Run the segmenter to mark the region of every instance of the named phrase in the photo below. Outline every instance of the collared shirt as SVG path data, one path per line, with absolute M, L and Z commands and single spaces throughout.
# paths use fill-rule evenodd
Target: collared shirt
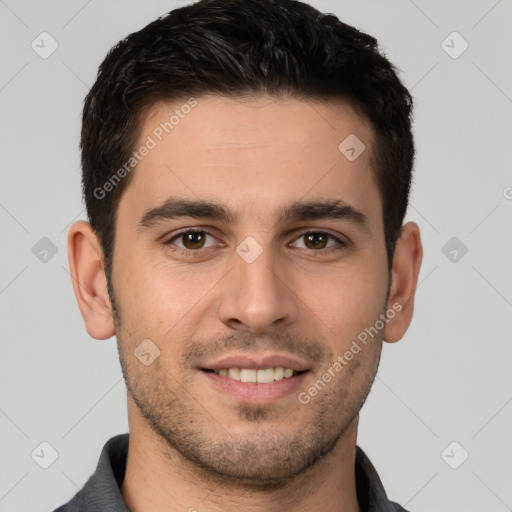
M 121 434 L 110 439 L 104 446 L 96 469 L 80 491 L 67 503 L 58 508 L 53 512 L 129 512 L 120 490 L 125 475 L 128 450 L 129 434 Z M 388 499 L 381 481 L 375 469 L 369 459 L 360 447 L 356 445 L 356 459 L 355 464 L 357 496 L 361 512 L 407 512 L 404 508 Z

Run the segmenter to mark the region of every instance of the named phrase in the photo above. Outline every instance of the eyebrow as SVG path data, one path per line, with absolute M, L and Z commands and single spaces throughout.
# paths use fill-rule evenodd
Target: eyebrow
M 234 225 L 237 221 L 238 216 L 222 204 L 206 200 L 192 200 L 175 197 L 170 197 L 161 205 L 145 211 L 138 224 L 138 229 L 150 228 L 162 221 L 186 217 L 202 220 L 215 220 Z M 282 223 L 288 221 L 297 221 L 339 219 L 347 221 L 357 226 L 369 231 L 369 222 L 367 216 L 360 211 L 339 200 L 316 200 L 314 201 L 301 201 L 293 202 L 281 209 L 279 213 L 277 223 Z

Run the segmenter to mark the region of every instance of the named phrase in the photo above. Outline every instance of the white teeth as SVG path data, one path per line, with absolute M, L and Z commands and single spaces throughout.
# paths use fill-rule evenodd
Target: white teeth
M 254 383 L 257 381 L 257 370 L 255 369 L 241 369 L 240 372 L 240 380 L 245 383 L 249 382 Z
M 257 371 L 256 379 L 258 383 L 269 383 L 274 381 L 274 369 L 270 368 L 268 369 L 261 369 Z
M 241 379 L 241 372 L 239 368 L 229 368 L 228 370 L 228 374 L 229 378 L 240 381 Z
M 242 369 L 235 367 L 236 368 L 220 369 L 215 371 L 218 375 L 246 383 L 259 383 L 264 384 L 282 380 L 284 378 L 289 378 L 298 373 L 291 369 L 285 369 L 281 367 L 260 369 Z

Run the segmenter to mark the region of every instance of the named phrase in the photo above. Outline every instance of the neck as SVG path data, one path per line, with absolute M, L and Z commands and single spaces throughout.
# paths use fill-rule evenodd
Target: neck
M 238 512 L 242 509 L 254 512 L 296 512 L 307 510 L 311 512 L 360 512 L 356 491 L 355 472 L 355 460 L 358 416 L 339 440 L 332 451 L 314 466 L 279 489 L 249 489 L 241 487 L 235 482 L 222 484 L 198 469 L 195 464 L 185 459 L 175 450 L 167 445 L 145 422 L 133 409 L 129 407 L 130 438 L 126 471 L 121 490 L 124 501 L 131 512 L 218 512 Z

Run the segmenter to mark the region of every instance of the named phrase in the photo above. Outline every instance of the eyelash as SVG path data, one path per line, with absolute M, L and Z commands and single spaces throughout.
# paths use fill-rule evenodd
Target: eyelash
M 313 252 L 322 252 L 325 254 L 329 254 L 334 251 L 339 251 L 344 249 L 348 246 L 348 242 L 345 241 L 328 232 L 317 230 L 308 230 L 299 234 L 294 240 L 296 240 L 307 235 L 316 234 L 326 235 L 337 242 L 338 246 L 321 249 L 300 249 Z M 174 235 L 170 238 L 163 242 L 163 245 L 167 247 L 173 245 L 173 241 L 191 233 L 204 234 L 216 238 L 212 234 L 207 231 L 193 228 L 188 228 Z M 200 256 L 207 248 L 201 248 L 194 250 L 177 247 L 172 249 L 173 252 L 176 252 L 186 256 Z

